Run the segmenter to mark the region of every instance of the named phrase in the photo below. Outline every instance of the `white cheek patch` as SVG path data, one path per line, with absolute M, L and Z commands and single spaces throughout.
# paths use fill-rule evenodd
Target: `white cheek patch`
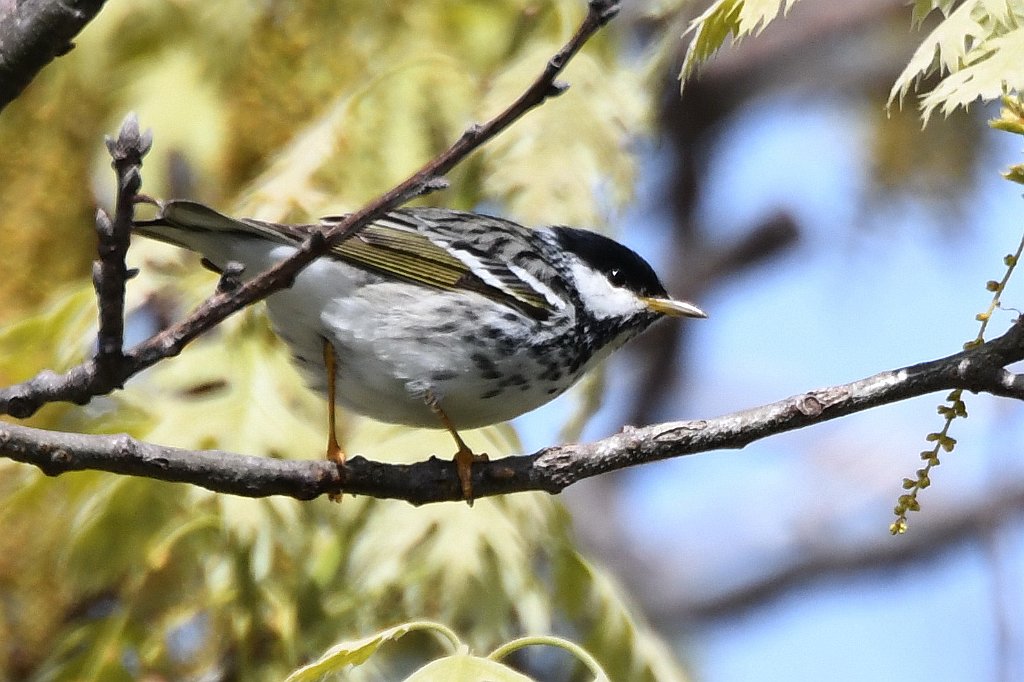
M 576 261 L 572 266 L 572 272 L 579 295 L 590 311 L 597 319 L 604 319 L 616 317 L 626 317 L 642 311 L 645 307 L 635 294 L 626 289 L 612 286 L 605 276 Z

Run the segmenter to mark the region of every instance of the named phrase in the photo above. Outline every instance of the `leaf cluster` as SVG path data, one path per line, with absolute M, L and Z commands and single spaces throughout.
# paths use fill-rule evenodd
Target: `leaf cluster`
M 1002 0 L 917 0 L 913 3 L 912 22 L 918 27 L 933 13 L 939 15 L 939 21 L 923 40 L 893 85 L 889 97 L 890 104 L 900 100 L 927 78 L 930 89 L 920 96 L 920 111 L 925 122 L 937 109 L 947 116 L 977 100 L 992 101 L 1006 90 L 1019 91 L 1024 85 L 1024 70 L 1020 66 L 1024 61 L 1024 5 L 1018 2 Z M 679 75 L 684 82 L 731 37 L 734 43 L 746 36 L 759 34 L 771 22 L 788 11 L 797 0 L 718 0 L 691 22 L 689 32 L 693 34 Z
M 925 121 L 937 109 L 947 116 L 956 108 L 965 108 L 976 100 L 991 101 L 1007 89 L 1018 91 L 1024 86 L 1024 70 L 1020 66 L 1024 61 L 1024 5 L 1004 0 L 969 0 L 959 3 L 948 0 L 916 0 L 912 16 L 918 25 L 934 11 L 943 17 L 938 25 L 927 35 L 895 82 L 890 94 L 890 102 L 903 98 L 923 77 L 934 75 L 938 77 L 937 85 L 921 96 L 920 107 Z

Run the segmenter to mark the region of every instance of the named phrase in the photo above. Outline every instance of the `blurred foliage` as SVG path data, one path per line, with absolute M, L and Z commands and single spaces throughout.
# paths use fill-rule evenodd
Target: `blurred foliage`
M 867 175 L 868 181 L 860 224 L 884 230 L 893 229 L 886 207 L 908 205 L 930 217 L 930 224 L 953 232 L 968 229 L 963 218 L 969 194 L 962 190 L 976 183 L 979 168 L 987 158 L 986 154 L 991 138 L 984 127 L 979 125 L 980 117 L 964 110 L 952 111 L 948 117 L 933 121 L 923 130 L 918 112 L 901 108 L 886 110 L 883 93 L 873 90 L 867 107 L 861 111 L 867 123 L 864 149 L 869 165 Z
M 0 307 L 0 325 L 37 308 L 49 299 L 60 285 L 87 275 L 97 242 L 91 227 L 94 210 L 89 182 L 90 157 L 81 151 L 93 147 L 101 139 L 110 104 L 92 88 L 85 74 L 64 70 L 40 79 L 6 110 L 0 122 L 0 211 L 7 229 L 0 231 Z
M 79 361 L 89 353 L 96 312 L 88 281 L 95 193 L 109 205 L 113 179 L 101 138 L 131 109 L 155 132 L 155 148 L 146 161 L 144 192 L 159 197 L 184 191 L 224 208 L 266 218 L 301 218 L 345 211 L 385 190 L 456 138 L 467 125 L 496 113 L 526 86 L 580 20 L 586 5 L 576 0 L 251 3 L 147 0 L 108 6 L 78 39 L 76 49 L 45 70 L 0 119 L 0 205 L 7 229 L 0 233 L 4 267 L 0 379 L 5 384 Z M 427 617 L 457 628 L 472 651 L 487 651 L 523 633 L 559 632 L 587 643 L 602 665 L 622 680 L 684 680 L 665 645 L 637 620 L 607 577 L 576 554 L 566 514 L 552 497 L 537 493 L 415 509 L 406 503 L 358 498 L 335 503 L 220 496 L 199 488 L 89 472 L 47 478 L 27 467 L 0 460 L 0 521 L 5 529 L 0 560 L 0 679 L 78 680 L 203 679 L 279 680 L 338 640 Z M 125 432 L 158 443 L 284 457 L 321 457 L 326 435 L 324 402 L 305 389 L 257 308 L 235 316 L 181 354 L 130 381 L 126 389 L 83 408 L 52 405 L 31 420 L 37 426 L 92 432 Z M 650 103 L 633 72 L 620 62 L 616 37 L 602 34 L 567 69 L 570 92 L 540 108 L 451 175 L 452 191 L 422 201 L 466 208 L 485 202 L 523 220 L 598 225 L 629 196 L 635 167 L 629 141 L 645 126 Z M 217 281 L 191 258 L 157 243 L 132 245 L 131 262 L 143 272 L 129 284 L 129 329 L 135 339 L 188 311 Z M 448 457 L 454 448 L 448 436 L 352 419 L 344 421 L 347 451 L 381 459 Z M 345 676 L 345 680 L 397 679 L 437 654 L 435 643 L 412 633 Z M 498 456 L 520 449 L 508 426 L 465 433 L 471 447 Z M 583 674 L 567 667 L 567 680 Z
M 1020 90 L 1024 85 L 1024 25 L 1024 4 L 1019 0 L 917 0 L 913 3 L 912 20 L 918 26 L 935 11 L 943 18 L 925 38 L 893 85 L 889 97 L 890 103 L 901 100 L 927 76 L 938 76 L 938 80 L 930 83 L 931 89 L 922 95 L 919 102 L 921 114 L 926 122 L 937 108 L 946 116 L 978 100 L 991 101 L 999 97 L 1005 89 Z M 683 83 L 731 37 L 734 43 L 746 36 L 758 34 L 772 21 L 790 9 L 797 0 L 718 0 L 691 22 L 689 32 L 693 34 L 679 75 Z

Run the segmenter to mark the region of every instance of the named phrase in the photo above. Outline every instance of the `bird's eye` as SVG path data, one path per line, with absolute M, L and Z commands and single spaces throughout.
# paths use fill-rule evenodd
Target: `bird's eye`
M 610 282 L 613 286 L 620 287 L 625 284 L 625 278 L 624 274 L 622 270 L 618 268 L 614 268 L 608 273 L 608 277 Z

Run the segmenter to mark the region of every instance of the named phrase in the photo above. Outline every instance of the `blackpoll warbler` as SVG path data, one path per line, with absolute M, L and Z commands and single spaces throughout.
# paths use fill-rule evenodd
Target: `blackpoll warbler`
M 574 384 L 586 370 L 663 316 L 707 317 L 697 306 L 670 298 L 650 265 L 630 249 L 594 232 L 560 226 L 530 229 L 504 219 L 480 214 L 435 208 L 404 208 L 391 213 L 336 246 L 301 272 L 291 287 L 268 296 L 267 307 L 274 330 L 289 345 L 297 365 L 313 388 L 326 392 L 329 404 L 328 458 L 343 464 L 345 456 L 335 437 L 334 404 L 382 421 L 421 427 L 445 427 L 459 446 L 455 459 L 464 498 L 472 500 L 471 466 L 474 456 L 456 431 L 506 421 L 548 402 Z M 185 201 L 162 202 L 157 219 L 137 221 L 134 230 L 139 234 L 195 251 L 221 272 L 234 262 L 243 265 L 242 278 L 252 277 L 293 253 L 295 248 L 313 230 L 338 218 L 324 218 L 319 225 L 291 225 L 227 217 L 201 204 Z

